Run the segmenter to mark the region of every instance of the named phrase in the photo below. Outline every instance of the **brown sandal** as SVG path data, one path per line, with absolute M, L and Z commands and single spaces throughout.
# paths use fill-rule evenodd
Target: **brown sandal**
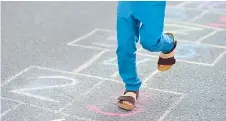
M 119 102 L 119 107 L 126 110 L 133 110 L 134 108 L 135 103 L 139 96 L 139 91 L 134 92 L 136 91 L 125 91 L 124 94 L 124 96 L 121 96 L 118 98 Z M 130 103 L 133 105 L 128 105 L 123 103 L 123 101 L 125 101 Z
M 159 71 L 166 71 L 170 69 L 176 62 L 176 59 L 174 58 L 174 54 L 173 52 L 175 49 L 177 45 L 177 41 L 175 39 L 174 41 L 174 47 L 169 51 L 171 52 L 165 53 L 161 53 L 161 54 L 158 61 L 158 67 L 157 67 Z M 169 33 L 167 33 L 168 35 L 173 37 L 173 40 L 174 38 L 173 34 Z M 172 55 L 172 57 L 166 58 L 167 56 L 171 55 Z

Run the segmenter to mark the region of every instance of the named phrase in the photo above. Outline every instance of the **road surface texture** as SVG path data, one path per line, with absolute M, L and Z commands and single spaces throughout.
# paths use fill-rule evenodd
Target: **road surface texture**
M 150 53 L 145 50 L 137 42 L 137 61 L 139 76 L 143 82 L 141 91 L 141 95 L 134 110 L 130 112 L 121 110 L 117 104 L 117 97 L 121 95 L 123 91 L 122 81 L 118 75 L 117 70 L 115 26 L 116 18 L 116 8 L 117 2 L 104 2 L 1 2 L 1 20 L 2 58 L 1 101 L 1 117 L 2 121 L 117 121 L 226 121 L 226 7 L 226 2 L 167 2 L 165 25 L 164 32 L 174 32 L 176 38 L 179 42 L 176 52 L 177 63 L 170 71 L 164 72 L 157 72 L 156 65 L 159 53 Z

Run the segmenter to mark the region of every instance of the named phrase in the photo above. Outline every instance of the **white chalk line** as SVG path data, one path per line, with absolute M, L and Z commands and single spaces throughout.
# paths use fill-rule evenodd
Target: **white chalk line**
M 1 87 L 7 84 L 11 81 L 17 77 L 21 75 L 30 69 L 34 67 L 32 66 L 30 66 L 22 70 L 18 73 L 13 76 L 2 84 Z
M 218 48 L 221 48 L 226 49 L 226 46 L 217 45 L 205 43 L 195 43 L 195 41 L 193 42 L 194 41 L 184 40 L 179 40 L 182 42 L 187 42 L 191 44 L 195 44 L 207 46 Z M 75 44 L 71 46 L 73 46 L 84 47 L 82 48 L 93 49 L 100 50 L 105 51 L 103 50 L 108 51 L 116 51 L 113 49 L 109 49 L 103 48 L 92 46 L 87 46 Z M 137 52 L 139 52 L 138 50 Z
M 55 75 L 57 76 L 40 76 L 36 78 L 44 78 L 59 79 L 66 79 L 71 81 L 71 83 L 67 84 L 60 85 L 48 86 L 39 87 L 29 88 L 25 88 L 8 91 L 10 92 L 18 94 L 23 95 L 30 97 L 32 97 L 40 100 L 47 101 L 51 102 L 60 103 L 60 101 L 51 99 L 52 98 L 49 98 L 42 96 L 31 94 L 33 93 L 25 92 L 26 91 L 38 90 L 45 89 L 60 88 L 71 86 L 73 86 L 77 84 L 77 81 L 73 78 L 68 78 L 70 77 Z
M 97 42 L 92 42 L 93 46 L 94 45 L 105 47 L 108 48 L 108 47 L 112 48 L 116 48 L 118 46 L 116 45 L 111 45 L 103 43 Z
M 203 63 L 190 61 L 183 60 L 177 59 L 178 62 L 182 62 L 194 64 L 199 65 L 210 66 L 214 66 L 211 64 Z M 148 54 L 141 53 L 137 53 L 138 55 L 150 57 L 158 58 L 159 56 L 152 55 Z
M 210 13 L 217 14 L 226 14 L 222 11 L 221 10 L 223 9 L 205 9 L 205 10 L 206 11 Z M 204 9 L 200 8 L 192 8 L 186 7 L 182 9 L 189 10 L 197 12 L 198 11 L 199 12 L 204 10 Z M 165 9 L 169 9 L 167 8 L 171 9 L 175 9 L 175 6 L 169 6 Z
M 185 1 L 173 7 L 179 8 L 184 7 L 186 5 L 190 4 L 192 2 L 190 1 Z
M 211 36 L 212 36 L 218 32 L 220 31 L 218 30 L 216 30 L 200 38 L 196 41 L 194 42 L 199 43 L 200 43 L 207 38 Z
M 91 88 L 84 93 L 80 95 L 85 96 L 89 94 L 93 92 L 90 91 L 92 91 L 100 86 L 104 81 L 102 81 L 104 80 L 100 81 L 97 83 Z
M 5 97 L 0 97 L 3 99 L 13 101 L 18 103 L 22 105 L 27 105 L 35 108 L 49 112 L 56 114 L 56 110 L 53 110 L 42 107 L 35 105 L 26 103 L 26 102 L 21 101 L 12 99 Z M 59 113 L 65 116 L 69 116 L 69 115 L 63 112 L 61 113 Z
M 78 38 L 73 41 L 70 42 L 66 45 L 72 45 L 72 44 L 80 41 L 87 38 L 88 37 L 92 36 L 94 34 L 96 34 L 94 33 L 98 30 L 96 29 L 92 30 L 91 32 L 87 33 L 82 36 Z
M 117 57 L 113 57 L 107 60 L 102 62 L 102 64 L 106 65 L 117 66 L 117 63 L 114 63 L 112 62 L 117 61 Z
M 104 54 L 108 51 L 102 51 L 100 52 L 92 58 L 76 69 L 74 69 L 73 73 L 77 73 L 82 71 L 91 65 L 97 60 Z
M 137 62 L 137 66 L 142 63 L 149 61 L 151 59 L 144 59 L 142 60 L 141 60 Z M 116 78 L 119 74 L 119 72 L 117 71 L 115 72 L 110 76 Z M 116 66 L 118 65 L 116 64 L 115 64 Z
M 45 68 L 46 67 L 33 66 L 33 67 L 46 70 L 58 72 L 70 74 L 74 75 L 78 75 L 82 76 L 95 78 L 98 79 L 111 81 L 116 83 L 123 84 L 122 81 L 119 81 L 115 80 L 102 77 L 94 76 L 85 74 L 75 73 L 64 71 L 55 69 Z M 57 114 L 57 113 L 61 113 L 62 115 L 62 112 L 60 112 L 64 109 L 62 108 L 61 108 L 58 110 L 53 111 L 53 110 L 48 109 L 44 108 L 34 105 L 28 104 L 31 106 L 35 107 L 49 111 L 53 112 Z M 168 91 L 163 90 L 159 89 L 155 89 L 155 90 L 166 93 L 178 94 L 178 92 Z M 18 102 L 22 102 L 23 104 L 27 104 L 21 101 L 16 101 Z M 100 83 L 95 87 L 98 87 L 98 85 L 102 84 Z M 149 89 L 153 89 L 155 88 L 151 88 Z
M 117 78 L 117 77 L 119 74 L 117 71 L 115 72 L 111 75 L 111 77 L 116 78 Z
M 61 119 L 56 119 L 50 121 L 65 121 L 67 119 L 63 118 L 59 118 Z
M 165 112 L 158 120 L 158 121 L 162 121 L 166 118 L 169 113 L 173 111 L 176 107 L 182 100 L 184 98 L 185 94 L 183 94 L 180 98 L 180 99 L 174 102 Z
M 226 30 L 222 28 L 212 27 L 212 26 L 201 25 L 202 24 L 192 23 L 192 24 L 188 22 L 182 22 L 182 21 L 176 22 L 175 24 L 177 24 L 177 26 L 182 25 L 187 27 L 187 26 L 195 26 L 195 27 L 199 27 L 203 29 L 213 29 L 213 30 Z M 172 23 L 170 23 L 171 25 Z M 189 28 L 191 28 L 189 27 Z M 174 24 L 173 24 L 174 25 Z M 176 26 L 176 25 L 175 25 Z
M 193 22 L 201 18 L 209 12 L 205 10 L 206 11 L 204 11 L 190 20 L 189 21 L 189 22 Z
M 60 103 L 60 101 L 51 99 L 51 98 L 44 97 L 44 96 L 35 95 L 28 92 L 24 92 L 22 91 L 20 92 L 16 90 L 14 90 L 10 91 L 10 92 L 22 95 L 26 95 L 25 96 L 34 98 L 45 101 L 57 103 Z
M 112 61 L 116 61 L 117 59 L 117 57 L 112 57 L 112 58 L 107 60 L 102 63 L 105 64 L 112 64 Z
M 212 64 L 213 64 L 214 67 L 216 63 L 223 57 L 224 57 L 224 55 L 226 52 L 226 50 L 218 56 Z
M 215 48 L 226 49 L 226 46 L 217 45 L 205 43 L 203 43 L 203 41 L 199 43 L 195 41 L 193 42 L 194 41 L 184 40 L 180 40 L 181 42 L 185 42 L 191 44 L 199 45 L 202 46 L 206 46 Z
M 1 118 L 8 113 L 14 110 L 23 104 L 19 104 L 14 107 L 0 114 L 2 115 L 0 116 Z
M 38 68 L 46 70 L 58 72 L 70 74 L 75 75 L 81 76 L 85 77 L 98 79 L 101 80 L 109 81 L 121 84 L 123 84 L 123 82 L 122 81 L 114 80 L 116 79 L 111 79 L 103 77 L 102 77 L 91 75 L 81 73 L 77 73 L 67 72 L 55 69 L 53 69 L 42 67 L 36 67 Z M 162 89 L 154 89 L 157 90 L 164 92 L 176 94 L 180 94 L 182 93 L 170 91 L 160 90 Z M 158 72 L 154 72 L 152 73 L 156 73 Z M 150 88 L 153 89 L 155 88 Z
M 91 121 L 96 121 L 89 118 L 87 118 L 79 117 L 75 115 L 73 115 L 69 116 L 78 120 Z
M 75 75 L 82 75 L 80 76 L 90 77 L 103 80 L 108 81 L 115 82 L 113 83 L 123 84 L 123 82 L 121 81 L 116 80 L 102 77 L 90 75 L 78 73 Z M 167 93 L 178 94 L 176 95 L 180 94 L 180 95 L 183 93 L 177 92 L 164 90 L 155 88 L 151 88 L 147 87 L 146 88 L 154 90 L 161 92 Z M 153 73 L 152 71 L 153 75 L 155 73 L 155 74 L 158 73 L 154 71 Z
M 85 93 L 81 94 L 81 96 L 85 96 L 91 93 L 91 91 L 99 87 L 104 81 L 102 81 L 104 80 L 100 81 L 93 86 L 92 88 L 88 89 Z M 73 104 L 75 101 L 74 100 L 72 101 L 58 110 L 57 113 L 61 113 L 64 109 Z
M 70 45 L 71 46 L 75 46 L 89 49 L 93 49 L 105 51 L 115 51 L 112 49 L 110 49 L 98 47 L 86 45 L 74 44 Z
M 181 24 L 183 25 L 179 24 L 169 23 L 165 23 L 166 26 L 178 27 L 177 28 L 178 33 L 181 29 L 183 31 L 181 32 L 195 31 L 200 31 L 204 29 L 202 26 L 200 29 L 199 25 L 198 27 L 196 26 L 190 26 L 193 24 L 186 25 L 188 24 Z
M 156 70 L 152 72 L 143 80 L 143 85 L 146 86 L 148 81 L 160 71 Z
M 145 88 L 147 88 L 151 90 L 158 91 L 160 92 L 173 94 L 178 95 L 183 95 L 183 93 L 179 92 L 172 91 L 159 89 L 157 88 L 152 88 L 145 86 Z

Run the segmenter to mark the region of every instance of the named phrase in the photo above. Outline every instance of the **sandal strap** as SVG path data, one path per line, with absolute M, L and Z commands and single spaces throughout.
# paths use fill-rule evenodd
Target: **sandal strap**
M 163 65 L 172 65 L 176 63 L 176 59 L 174 57 L 168 58 L 167 59 L 159 57 L 158 64 Z
M 136 94 L 136 98 L 140 97 L 139 96 L 139 90 L 137 91 L 133 91 L 125 90 L 124 95 L 128 92 L 132 92 Z
M 124 95 L 125 96 L 121 96 L 118 98 L 119 102 L 124 101 L 126 101 L 134 105 L 136 100 L 139 96 L 139 91 L 133 91 L 125 90 Z M 132 96 L 126 96 L 126 93 L 131 93 L 131 92 L 136 94 L 136 99 Z

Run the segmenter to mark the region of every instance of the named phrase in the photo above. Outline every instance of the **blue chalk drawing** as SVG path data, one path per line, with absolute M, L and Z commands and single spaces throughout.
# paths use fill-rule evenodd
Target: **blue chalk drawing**
M 196 56 L 197 54 L 197 48 L 202 47 L 200 45 L 190 44 L 179 44 L 175 51 L 175 57 L 178 58 L 192 58 Z

